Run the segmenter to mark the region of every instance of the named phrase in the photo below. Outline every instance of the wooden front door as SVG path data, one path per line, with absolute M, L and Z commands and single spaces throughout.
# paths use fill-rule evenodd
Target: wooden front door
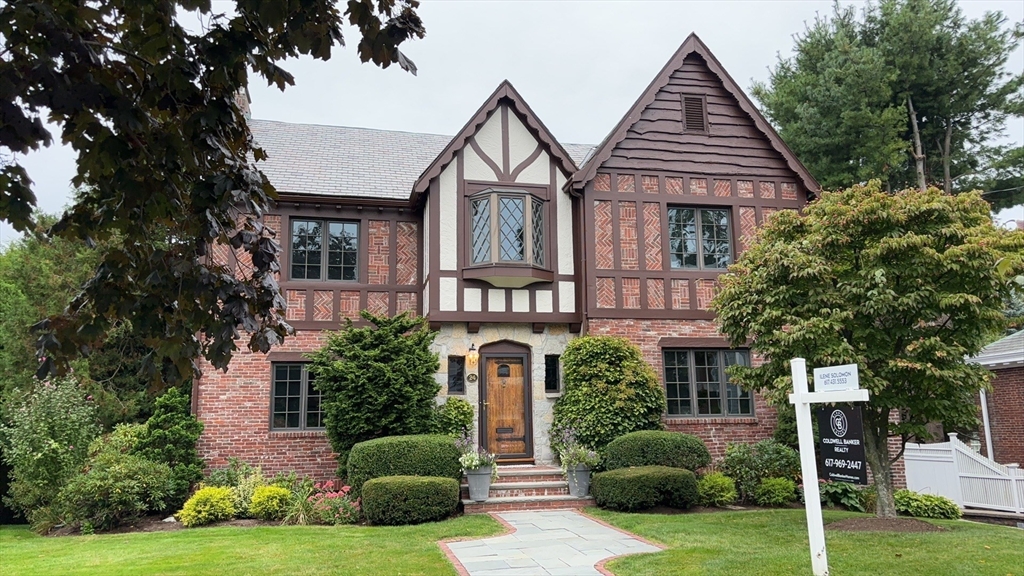
M 482 442 L 488 451 L 506 459 L 513 458 L 527 458 L 532 456 L 531 428 L 529 424 L 527 407 L 528 387 L 524 370 L 525 356 L 496 356 L 484 358 L 484 375 L 481 394 L 485 416 Z

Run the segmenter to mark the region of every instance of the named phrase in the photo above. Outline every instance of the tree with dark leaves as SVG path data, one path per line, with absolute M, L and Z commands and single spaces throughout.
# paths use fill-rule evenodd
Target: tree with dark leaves
M 113 325 L 126 320 L 163 361 L 159 372 L 176 380 L 192 374 L 193 360 L 203 355 L 218 369 L 226 366 L 244 329 L 250 350 L 265 352 L 292 331 L 283 318 L 284 304 L 277 281 L 279 244 L 259 220 L 277 194 L 257 166 L 266 154 L 256 146 L 235 97 L 247 86 L 251 72 L 282 89 L 295 81 L 277 62 L 305 54 L 325 61 L 343 41 L 341 28 L 344 16 L 360 33 L 359 58 L 385 68 L 394 63 L 413 73 L 416 68 L 398 49 L 404 41 L 425 35 L 416 0 L 349 0 L 344 15 L 332 0 L 236 0 L 226 14 L 213 12 L 210 0 L 13 0 L 0 4 L 0 154 L 0 217 L 22 232 L 32 230 L 36 198 L 29 175 L 16 158 L 53 142 L 42 119 L 61 127 L 60 139 L 78 153 L 75 202 L 46 235 L 98 243 L 117 235 L 118 245 L 107 252 L 66 311 L 39 322 L 40 378 L 66 369 L 68 358 L 87 353 Z M 208 257 L 216 245 L 229 246 L 245 265 L 232 270 Z M 188 29 L 181 19 L 198 16 L 199 31 Z

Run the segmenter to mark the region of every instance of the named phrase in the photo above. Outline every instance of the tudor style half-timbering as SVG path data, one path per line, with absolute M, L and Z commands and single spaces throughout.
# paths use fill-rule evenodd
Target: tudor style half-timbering
M 746 350 L 730 350 L 717 331 L 709 306 L 719 274 L 746 248 L 756 227 L 778 209 L 799 209 L 819 187 L 701 41 L 691 34 L 600 146 L 559 144 L 510 83 L 502 82 L 455 137 L 250 120 L 252 132 L 269 157 L 261 166 L 280 194 L 280 201 L 264 221 L 277 234 L 283 249 L 281 283 L 295 335 L 267 355 L 238 352 L 225 373 L 204 364 L 193 395 L 196 412 L 207 425 L 199 449 L 212 467 L 234 456 L 265 468 L 326 477 L 337 467 L 322 428 L 319 396 L 305 368 L 305 354 L 323 345 L 323 333 L 366 309 L 381 314 L 414 313 L 426 316 L 438 334 L 440 400 L 449 395 L 465 397 L 475 408 L 475 438 L 506 462 L 553 462 L 548 436 L 553 406 L 560 393 L 560 356 L 571 339 L 583 333 L 622 335 L 634 341 L 662 377 L 668 401 L 667 425 L 702 436 L 718 456 L 727 442 L 767 438 L 775 426 L 775 414 L 761 399 L 729 383 L 724 367 L 754 361 Z M 231 251 L 223 248 L 214 253 L 229 259 Z

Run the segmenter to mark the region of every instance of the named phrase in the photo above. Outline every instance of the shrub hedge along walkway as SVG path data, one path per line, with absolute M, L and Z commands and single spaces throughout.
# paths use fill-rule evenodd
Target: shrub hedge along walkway
M 611 558 L 624 555 L 660 551 L 658 547 L 622 531 L 608 526 L 572 510 L 536 511 L 494 514 L 513 532 L 499 537 L 443 544 L 460 574 L 471 576 L 573 575 L 579 576 L 603 574 L 595 566 Z

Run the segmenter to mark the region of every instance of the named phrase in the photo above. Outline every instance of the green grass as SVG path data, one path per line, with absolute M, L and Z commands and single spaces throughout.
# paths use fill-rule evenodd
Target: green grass
M 591 514 L 618 527 L 667 546 L 668 550 L 658 553 L 626 557 L 609 562 L 608 568 L 618 576 L 736 574 L 779 575 L 810 574 L 810 562 L 804 510 L 780 510 L 671 515 L 629 514 L 590 509 Z M 876 533 L 825 531 L 831 576 L 870 575 L 1024 575 L 1024 530 L 959 521 L 932 521 L 948 531 L 928 533 Z M 824 523 L 861 515 L 847 512 L 824 511 Z
M 34 534 L 24 527 L 0 527 L 0 573 L 6 575 L 101 574 L 105 576 L 148 574 L 171 575 L 210 574 L 220 576 L 279 574 L 298 575 L 330 574 L 347 575 L 454 575 L 455 571 L 437 545 L 438 540 L 457 537 L 486 536 L 501 532 L 501 527 L 488 515 L 462 517 L 438 523 L 404 527 L 302 526 L 242 528 L 237 527 L 203 528 L 166 532 L 44 538 Z

